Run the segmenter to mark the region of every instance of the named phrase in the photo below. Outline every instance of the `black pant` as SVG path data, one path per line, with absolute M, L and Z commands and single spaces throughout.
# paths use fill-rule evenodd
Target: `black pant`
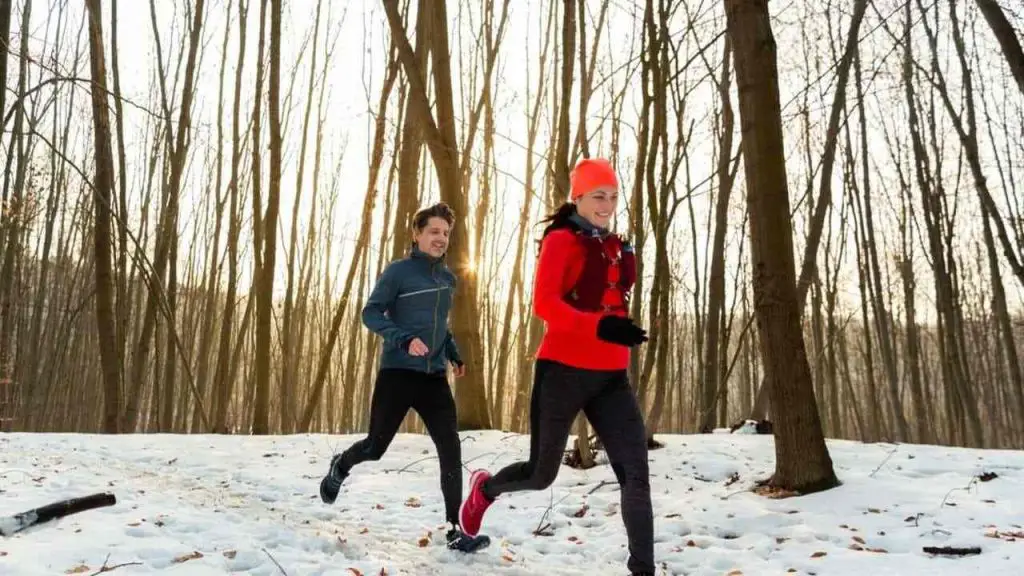
M 556 478 L 572 425 L 579 411 L 583 411 L 603 443 L 621 490 L 621 508 L 628 539 L 630 556 L 626 566 L 633 572 L 654 572 L 653 533 L 653 516 L 650 492 L 646 432 L 640 410 L 625 371 L 595 371 L 578 369 L 550 361 L 537 360 L 531 402 L 531 444 L 529 461 L 513 463 L 497 472 L 483 487 L 484 494 L 492 499 L 503 493 L 548 488 Z
M 422 419 L 437 450 L 441 474 L 441 489 L 445 503 L 447 521 L 458 525 L 458 512 L 462 497 L 461 443 L 457 432 L 456 407 L 445 373 L 430 374 L 404 369 L 381 369 L 378 374 L 372 398 L 369 431 L 367 437 L 355 443 L 342 453 L 341 464 L 347 472 L 355 465 L 368 460 L 378 461 L 386 451 L 410 408 L 414 409 Z

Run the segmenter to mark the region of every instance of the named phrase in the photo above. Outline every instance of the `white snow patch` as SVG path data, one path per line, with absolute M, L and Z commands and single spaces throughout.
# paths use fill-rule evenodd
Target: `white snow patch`
M 482 531 L 492 537 L 492 547 L 470 556 L 445 549 L 443 508 L 432 444 L 427 436 L 399 435 L 383 459 L 356 467 L 333 507 L 321 504 L 316 490 L 333 451 L 342 449 L 359 436 L 294 435 L 273 437 L 144 435 L 0 434 L 0 518 L 64 498 L 106 491 L 117 494 L 117 505 L 81 513 L 0 540 L 0 575 L 55 575 L 76 569 L 91 575 L 104 565 L 133 564 L 117 568 L 116 576 L 162 572 L 195 576 L 233 574 L 280 575 L 276 562 L 290 575 L 367 575 L 625 575 L 626 542 L 614 474 L 606 463 L 585 472 L 563 467 L 551 490 L 505 495 L 488 512 Z M 659 575 L 745 574 L 894 575 L 1014 574 L 1024 563 L 1024 452 L 828 441 L 842 487 L 801 498 L 770 500 L 745 491 L 772 472 L 774 453 L 771 435 L 657 436 L 667 447 L 650 453 Z M 529 436 L 477 431 L 463 433 L 463 459 L 469 469 L 483 466 L 492 470 L 528 456 Z M 981 547 L 981 554 L 962 558 L 933 557 L 921 551 L 924 546 Z M 551 536 L 533 535 L 550 505 L 544 521 Z M 986 483 L 976 478 L 987 471 L 999 475 Z

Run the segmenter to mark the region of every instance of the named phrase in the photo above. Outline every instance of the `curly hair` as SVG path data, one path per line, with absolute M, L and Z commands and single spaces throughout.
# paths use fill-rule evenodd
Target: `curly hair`
M 439 202 L 416 212 L 413 218 L 413 224 L 414 228 L 417 232 L 421 231 L 426 227 L 429 220 L 435 217 L 440 218 L 447 222 L 449 226 L 453 226 L 455 221 L 455 214 L 449 205 L 444 202 Z

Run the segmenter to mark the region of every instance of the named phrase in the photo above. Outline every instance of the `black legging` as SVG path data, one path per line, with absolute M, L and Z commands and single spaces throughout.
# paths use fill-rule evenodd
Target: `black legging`
M 436 447 L 441 471 L 441 489 L 445 503 L 447 521 L 458 525 L 458 512 L 462 497 L 461 443 L 457 432 L 456 407 L 445 373 L 429 374 L 405 369 L 382 369 L 378 374 L 371 403 L 370 425 L 368 435 L 345 450 L 340 458 L 345 471 L 364 461 L 379 460 L 386 451 L 410 408 L 414 409 L 421 417 Z
M 641 413 L 625 371 L 597 371 L 578 369 L 551 361 L 537 360 L 531 402 L 531 444 L 529 461 L 513 463 L 499 471 L 483 485 L 484 494 L 492 500 L 502 493 L 547 488 L 556 478 L 572 425 L 579 411 L 583 410 L 604 446 L 621 489 L 621 508 L 628 539 L 630 556 L 626 566 L 633 572 L 654 572 L 653 533 L 653 516 L 650 493 L 646 433 Z

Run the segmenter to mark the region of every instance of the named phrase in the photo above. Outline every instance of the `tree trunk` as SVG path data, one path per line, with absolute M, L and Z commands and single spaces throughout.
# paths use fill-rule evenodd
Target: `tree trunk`
M 309 432 L 317 406 L 323 394 L 334 346 L 337 340 L 345 314 L 349 307 L 352 289 L 356 273 L 361 267 L 369 242 L 372 225 L 372 216 L 377 194 L 377 182 L 381 165 L 383 160 L 388 101 L 397 78 L 398 68 L 397 60 L 391 59 L 378 104 L 367 186 L 365 193 L 359 234 L 340 298 L 330 324 L 327 340 L 322 347 L 309 398 L 298 424 L 298 431 L 304 433 Z M 355 382 L 346 382 L 346 386 L 352 386 Z M 360 315 L 356 310 L 355 317 Z
M 94 204 L 94 226 L 93 235 L 95 255 L 96 311 L 97 332 L 103 380 L 104 411 L 102 430 L 107 433 L 118 433 L 122 406 L 116 340 L 117 335 L 114 310 L 113 268 L 111 242 L 112 229 L 111 220 L 111 203 L 113 184 L 113 159 L 106 82 L 106 75 L 102 26 L 101 0 L 87 0 L 89 28 L 91 87 L 93 122 L 93 142 L 95 151 Z
M 10 50 L 10 29 L 13 0 L 0 0 L 0 89 L 0 114 L 6 115 L 6 90 L 8 71 L 8 57 Z
M 856 96 L 859 120 L 863 195 L 863 217 L 864 239 L 869 276 L 872 281 L 869 287 L 872 292 L 872 307 L 876 332 L 886 377 L 889 405 L 897 435 L 895 440 L 901 442 L 908 441 L 910 437 L 908 425 L 904 413 L 899 391 L 899 380 L 891 326 L 891 317 L 885 305 L 882 284 L 882 271 L 879 262 L 872 204 L 868 135 L 862 78 L 860 52 L 859 47 L 855 54 L 854 64 Z
M 978 6 L 996 38 L 1000 46 L 1020 91 L 1024 97 L 1024 50 L 1014 29 L 996 0 L 976 0 Z
M 576 34 L 576 3 L 572 0 L 562 0 L 563 14 L 561 56 L 561 81 L 559 94 L 560 100 L 557 122 L 557 137 L 553 160 L 554 166 L 554 185 L 549 191 L 551 195 L 548 202 L 549 206 L 556 206 L 568 200 L 570 191 L 569 174 L 571 169 L 569 155 L 571 143 L 570 129 L 571 99 L 574 73 Z
M 202 33 L 204 0 L 197 0 L 193 11 L 184 81 L 176 133 L 172 132 L 170 112 L 164 89 L 162 60 L 159 39 L 157 41 L 157 55 L 164 120 L 166 125 L 165 137 L 170 166 L 169 175 L 164 187 L 166 203 L 162 210 L 156 240 L 156 252 L 152 267 L 153 271 L 141 330 L 133 360 L 131 383 L 132 387 L 124 417 L 126 431 L 135 431 L 139 416 L 138 410 L 145 381 L 144 377 L 150 341 L 156 328 L 156 314 L 166 296 L 160 283 L 166 272 L 171 248 L 171 239 L 175 234 L 181 185 L 185 169 L 185 162 L 190 142 L 191 118 L 199 44 Z M 154 4 L 151 0 L 150 4 L 154 33 L 157 29 Z M 174 353 L 176 345 L 173 341 L 168 343 L 170 355 Z M 174 318 L 165 319 L 173 325 Z
M 418 166 L 421 156 L 424 134 L 417 115 L 414 111 L 416 105 L 406 86 L 404 118 L 400 143 L 401 148 L 398 171 L 398 200 L 395 214 L 394 239 L 392 250 L 392 259 L 396 260 L 401 258 L 408 248 L 408 237 L 412 230 L 412 219 L 415 212 L 419 194 L 419 179 Z M 428 0 L 418 0 L 415 33 L 416 38 L 415 57 L 419 70 L 427 70 L 431 48 L 430 18 L 420 17 L 429 11 Z M 456 217 L 466 217 L 462 213 Z
M 243 0 L 239 0 L 239 18 L 238 22 L 239 38 L 238 56 L 236 61 L 235 80 L 232 110 L 232 153 L 229 183 L 229 218 L 227 244 L 228 255 L 227 288 L 224 298 L 224 308 L 220 330 L 217 361 L 213 384 L 214 400 L 213 432 L 227 433 L 226 421 L 233 383 L 228 377 L 231 352 L 231 338 L 234 328 L 233 322 L 236 305 L 238 266 L 238 249 L 240 228 L 239 199 L 239 166 L 242 152 L 240 126 L 240 100 L 246 39 L 248 4 Z
M 447 27 L 447 15 L 444 2 L 435 3 L 434 8 L 428 15 L 432 18 L 432 67 L 437 109 L 436 123 L 432 114 L 423 75 L 402 25 L 397 0 L 383 0 L 393 40 L 398 46 L 399 57 L 410 83 L 410 100 L 426 134 L 426 141 L 437 172 L 442 200 L 448 203 L 457 215 L 468 215 L 466 191 L 462 189 L 457 154 Z M 467 373 L 457 385 L 456 394 L 460 429 L 485 429 L 490 427 L 490 419 L 483 382 L 483 369 L 478 312 L 477 280 L 474 275 L 468 238 L 469 232 L 464 225 L 452 235 L 448 253 L 458 280 L 460 293 L 456 298 L 452 323 L 454 336 L 459 343 Z
M 0 203 L 0 252 L 2 259 L 0 266 L 0 382 L 6 383 L 8 400 L 11 406 L 16 406 L 20 401 L 19 397 L 24 393 L 24 383 L 15 377 L 16 368 L 20 363 L 13 344 L 25 339 L 18 329 L 18 313 L 12 310 L 18 264 L 23 252 L 22 238 L 28 230 L 32 216 L 29 210 L 30 193 L 26 189 L 25 183 L 30 161 L 25 134 L 26 104 L 25 99 L 29 70 L 30 55 L 28 47 L 32 4 L 31 0 L 26 0 L 22 13 L 22 23 L 20 33 L 18 67 L 18 96 L 4 179 L 2 199 Z M 9 199 L 10 169 L 13 160 L 15 172 L 13 190 Z M 6 90 L 6 86 L 0 85 L 0 89 Z M 18 350 L 24 350 L 24 346 L 18 346 Z M 5 416 L 0 411 L 0 419 Z
M 988 216 L 983 213 L 983 227 L 985 244 L 991 278 L 993 311 L 998 325 L 998 332 L 1003 341 L 1003 347 L 1010 379 L 1010 386 L 1014 395 L 1013 400 L 1017 408 L 1017 418 L 1024 416 L 1024 387 L 1021 368 L 1015 340 L 1013 327 L 1009 312 L 993 236 Z
M 295 273 L 298 245 L 299 211 L 304 176 L 310 119 L 314 103 L 314 90 L 317 79 L 318 40 L 320 31 L 322 1 L 318 0 L 315 11 L 311 56 L 299 152 L 298 167 L 296 174 L 292 214 L 287 255 L 287 279 L 285 300 L 281 324 L 281 381 L 278 389 L 279 415 L 280 429 L 282 433 L 291 433 L 296 419 L 295 413 L 298 388 L 296 381 L 299 343 L 294 341 Z
M 755 307 L 763 361 L 772 404 L 775 408 L 776 470 L 770 481 L 773 486 L 802 493 L 816 492 L 836 486 L 838 482 L 822 432 L 800 324 L 800 313 L 796 290 L 793 243 L 781 121 L 775 41 L 771 30 L 767 0 L 726 0 L 727 30 L 734 47 L 741 124 L 744 144 L 744 162 L 749 213 Z
M 268 116 L 270 127 L 270 176 L 266 211 L 262 222 L 264 238 L 260 273 L 256 280 L 258 286 L 256 308 L 257 317 L 255 351 L 256 372 L 254 410 L 252 430 L 253 434 L 269 434 L 270 393 L 271 325 L 273 314 L 273 296 L 275 272 L 277 228 L 282 165 L 282 141 L 280 111 L 280 50 L 281 40 L 282 0 L 270 0 L 271 6 L 270 55 L 268 106 Z
M 118 222 L 119 240 L 117 269 L 119 274 L 116 299 L 118 326 L 118 343 L 119 372 L 123 375 L 129 327 L 131 301 L 128 265 L 128 217 L 126 151 L 125 147 L 123 101 L 121 96 L 118 35 L 117 31 L 118 7 L 117 0 L 111 0 L 111 70 L 113 82 L 113 97 L 115 116 L 115 126 L 117 138 L 118 185 L 119 197 Z
M 708 309 L 705 323 L 704 358 L 702 384 L 702 404 L 700 414 L 699 430 L 714 428 L 715 405 L 719 386 L 727 383 L 718 383 L 721 371 L 720 358 L 724 357 L 719 348 L 719 330 L 724 309 L 725 287 L 725 239 L 728 223 L 728 210 L 734 177 L 730 170 L 734 125 L 734 113 L 730 97 L 731 80 L 730 69 L 731 46 L 728 36 L 724 42 L 721 78 L 717 87 L 721 101 L 722 111 L 717 169 L 718 189 L 715 208 L 715 223 L 710 272 L 708 278 Z M 721 343 L 727 351 L 728 341 Z
M 797 285 L 797 298 L 798 312 L 802 313 L 812 275 L 816 268 L 816 260 L 827 211 L 831 205 L 832 189 L 832 175 L 839 132 L 839 124 L 846 99 L 846 89 L 853 58 L 859 38 L 859 31 L 867 6 L 867 0 L 856 0 L 854 7 L 843 55 L 838 64 L 837 71 L 836 91 L 833 99 L 822 159 L 819 194 L 810 226 Z M 769 395 L 764 388 L 766 381 L 762 381 L 751 418 L 757 419 L 768 415 L 767 406 Z

